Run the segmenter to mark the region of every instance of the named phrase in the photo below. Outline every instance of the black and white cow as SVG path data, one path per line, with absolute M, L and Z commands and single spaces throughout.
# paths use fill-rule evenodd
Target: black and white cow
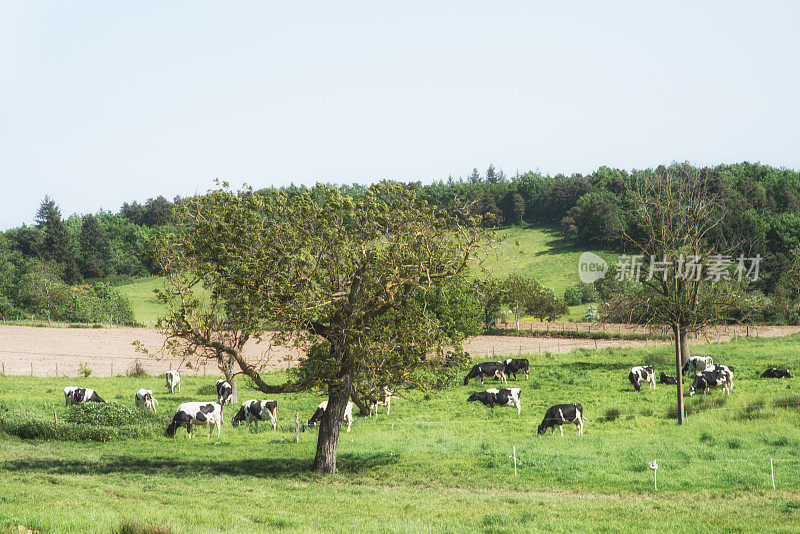
M 474 378 L 480 378 L 482 385 L 485 377 L 490 377 L 496 378 L 505 384 L 506 382 L 505 367 L 505 363 L 501 361 L 496 362 L 485 362 L 474 365 L 464 379 L 464 386 L 468 385 L 469 381 Z
M 75 405 L 79 405 L 88 402 L 104 403 L 107 402 L 99 396 L 95 390 L 89 388 L 71 387 L 66 387 L 64 390 L 66 406 Z
M 376 418 L 378 415 L 378 406 L 385 406 L 387 409 L 387 417 L 390 413 L 392 394 L 390 390 L 386 387 L 378 389 L 378 388 L 373 389 L 367 396 L 366 401 L 369 411 L 368 417 L 371 417 L 374 409 Z
M 488 389 L 483 392 L 473 392 L 466 401 L 480 401 L 486 406 L 490 406 L 492 414 L 494 414 L 494 406 L 507 406 L 516 407 L 519 416 L 521 409 L 520 395 L 521 393 L 521 388 L 509 388 L 495 389 Z
M 550 407 L 547 411 L 542 422 L 538 428 L 538 434 L 541 435 L 545 434 L 548 428 L 552 428 L 552 433 L 554 433 L 555 427 L 558 426 L 563 437 L 563 424 L 568 423 L 574 423 L 578 428 L 578 435 L 583 436 L 583 421 L 588 420 L 583 417 L 584 411 L 581 404 L 561 404 Z
M 509 358 L 504 361 L 504 373 L 507 377 L 513 375 L 515 380 L 517 379 L 517 373 L 524 372 L 527 381 L 529 377 L 529 363 L 528 359 L 513 359 Z
M 156 407 L 158 406 L 158 402 L 155 398 L 152 391 L 147 389 L 139 389 L 135 395 L 135 406 L 139 408 L 144 408 L 148 410 L 152 410 L 155 415 L 156 412 Z
M 676 385 L 678 380 L 674 377 L 667 375 L 663 372 L 660 375 L 659 379 L 659 383 L 670 385 Z
M 177 370 L 171 370 L 166 372 L 165 376 L 166 380 L 166 387 L 172 395 L 174 392 L 175 388 L 177 388 L 179 393 L 181 392 L 181 378 Z
M 706 393 L 707 395 L 710 389 L 715 389 L 722 388 L 725 393 L 730 393 L 728 383 L 728 376 L 724 371 L 704 371 L 696 374 L 692 386 L 690 387 L 689 396 L 692 396 L 697 391 Z
M 167 437 L 174 437 L 178 428 L 185 427 L 190 438 L 194 436 L 193 425 L 209 425 L 209 431 L 208 437 L 210 437 L 215 425 L 220 438 L 223 419 L 222 407 L 220 403 L 209 402 L 188 402 L 180 404 L 176 413 L 166 430 Z
M 320 422 L 325 411 L 328 405 L 328 401 L 321 401 L 312 417 L 307 422 L 308 427 L 312 427 L 316 425 Z M 353 416 L 352 412 L 353 408 L 353 402 L 348 401 L 343 418 L 343 423 L 347 423 L 347 427 L 346 431 L 349 432 L 353 421 Z
M 707 371 L 724 373 L 728 388 L 731 393 L 734 385 L 734 367 L 732 366 L 716 364 L 713 364 Z
M 762 373 L 761 377 L 766 378 L 792 378 L 792 377 L 788 369 L 784 370 L 775 368 L 771 368 Z
M 656 383 L 655 381 L 654 366 L 637 366 L 632 368 L 629 374 L 629 379 L 637 392 L 641 390 L 640 382 L 645 381 L 649 383 L 649 389 L 655 389 Z
M 277 431 L 277 402 L 273 400 L 248 400 L 242 404 L 240 409 L 233 419 L 231 424 L 234 428 L 238 427 L 240 423 L 244 421 L 249 428 L 251 420 L 257 428 L 258 421 L 269 420 L 272 424 L 274 430 Z
M 692 373 L 701 372 L 708 370 L 712 367 L 713 361 L 711 357 L 697 356 L 688 358 L 682 369 L 682 373 L 684 376 L 688 376 Z
M 230 404 L 233 392 L 232 387 L 228 382 L 222 379 L 218 379 L 216 382 L 216 389 L 219 403 L 224 405 L 225 404 Z

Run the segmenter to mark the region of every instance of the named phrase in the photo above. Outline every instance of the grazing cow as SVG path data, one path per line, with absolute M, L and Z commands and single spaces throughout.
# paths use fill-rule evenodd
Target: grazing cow
M 371 417 L 373 410 L 374 410 L 376 418 L 378 414 L 378 406 L 385 406 L 387 409 L 387 416 L 389 415 L 391 406 L 392 393 L 386 386 L 381 389 L 375 388 L 367 395 L 366 401 L 369 411 L 368 417 Z
M 541 435 L 545 434 L 548 428 L 552 428 L 552 433 L 554 433 L 555 427 L 558 426 L 563 437 L 563 423 L 574 423 L 578 428 L 578 435 L 583 436 L 583 421 L 586 420 L 583 415 L 584 411 L 581 404 L 575 404 L 561 404 L 550 407 L 547 411 L 542 422 L 538 428 L 538 434 Z
M 233 392 L 232 387 L 228 382 L 222 379 L 216 380 L 216 389 L 219 403 L 224 405 L 225 404 L 230 404 L 231 398 Z
M 696 390 L 708 394 L 709 389 L 715 389 L 722 388 L 725 393 L 730 393 L 728 383 L 728 375 L 723 371 L 705 371 L 696 374 L 692 386 L 690 387 L 689 396 L 693 396 Z
M 244 420 L 249 428 L 251 420 L 257 428 L 258 421 L 269 420 L 272 424 L 274 430 L 277 431 L 277 402 L 273 400 L 248 400 L 242 404 L 240 409 L 233 419 L 231 424 L 235 429 L 238 425 Z
M 685 377 L 694 372 L 700 372 L 708 370 L 713 366 L 713 362 L 711 357 L 695 356 L 689 358 L 684 365 L 682 369 L 682 373 Z
M 181 404 L 178 408 L 176 413 L 166 430 L 167 437 L 173 438 L 178 428 L 185 427 L 190 438 L 194 436 L 193 425 L 209 425 L 209 432 L 208 437 L 211 437 L 215 425 L 218 433 L 218 439 L 221 435 L 221 430 L 223 419 L 222 407 L 220 403 L 206 402 L 187 402 Z
M 730 391 L 732 391 L 734 383 L 734 367 L 726 365 L 714 364 L 706 371 L 719 372 L 725 374 L 727 384 Z
M 529 363 L 528 359 L 513 359 L 509 358 L 504 361 L 504 372 L 506 376 L 514 375 L 514 379 L 517 379 L 516 375 L 520 372 L 524 372 L 527 381 L 529 377 Z
M 67 387 L 64 389 L 66 405 L 68 406 L 73 405 L 79 405 L 88 402 L 105 403 L 106 401 L 101 398 L 94 389 L 75 387 Z
M 637 366 L 632 368 L 629 374 L 629 379 L 637 392 L 641 390 L 640 382 L 645 381 L 649 383 L 649 389 L 655 389 L 655 381 L 654 366 Z
M 509 406 L 516 407 L 519 416 L 521 409 L 520 396 L 521 388 L 496 389 L 488 389 L 483 392 L 473 392 L 466 401 L 480 401 L 486 406 L 490 406 L 492 414 L 494 414 L 494 406 Z
M 328 405 L 328 401 L 322 401 L 318 406 L 315 412 L 307 422 L 308 427 L 312 427 L 319 423 Z M 352 412 L 353 408 L 353 402 L 348 401 L 343 418 L 343 422 L 347 424 L 347 432 L 349 432 L 353 421 L 353 416 Z
M 505 367 L 505 363 L 501 361 L 497 362 L 485 362 L 474 365 L 464 379 L 464 386 L 468 385 L 469 381 L 474 378 L 480 378 L 482 385 L 485 377 L 492 377 L 496 378 L 505 384 L 506 382 Z
M 176 387 L 177 387 L 179 394 L 181 391 L 181 379 L 177 370 L 171 370 L 165 373 L 166 381 L 166 386 L 170 393 L 173 394 Z
M 659 383 L 670 385 L 676 385 L 678 380 L 674 377 L 667 375 L 663 372 L 660 375 L 659 379 Z
M 792 377 L 788 369 L 787 370 L 783 370 L 775 368 L 771 368 L 762 373 L 761 377 L 766 378 L 792 378 Z
M 158 406 L 158 402 L 155 398 L 152 391 L 147 389 L 139 389 L 135 395 L 135 406 L 139 408 L 144 408 L 148 410 L 152 410 L 155 415 L 156 412 L 156 407 Z

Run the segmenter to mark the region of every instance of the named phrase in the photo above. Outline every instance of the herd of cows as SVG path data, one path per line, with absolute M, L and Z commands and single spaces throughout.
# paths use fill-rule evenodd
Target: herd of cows
M 209 426 L 209 438 L 215 427 L 220 438 L 223 420 L 223 406 L 231 402 L 233 390 L 227 381 L 221 379 L 216 382 L 217 402 L 197 401 L 181 403 L 165 432 L 168 437 L 174 437 L 179 428 L 186 428 L 189 437 L 194 437 L 194 425 Z M 711 357 L 696 356 L 688 359 L 682 369 L 682 377 L 695 375 L 689 391 L 690 396 L 698 392 L 707 393 L 712 389 L 722 389 L 726 394 L 733 390 L 734 366 L 714 364 Z M 472 380 L 496 379 L 505 385 L 508 377 L 523 373 L 528 380 L 529 374 L 529 361 L 525 359 L 510 359 L 502 361 L 484 362 L 474 365 L 464 379 L 465 387 Z M 584 409 L 580 403 L 554 405 L 548 408 L 537 432 L 542 435 L 550 428 L 554 434 L 556 425 L 563 437 L 563 424 L 573 424 L 577 426 L 579 436 L 583 436 Z M 252 422 L 256 427 L 259 421 L 270 421 L 273 430 L 277 430 L 277 401 L 252 399 L 242 403 L 231 424 L 235 428 L 244 422 L 249 427 Z M 493 415 L 495 406 L 505 406 L 517 408 L 518 416 L 521 412 L 521 388 L 491 388 L 481 392 L 473 391 L 466 401 L 478 401 L 490 408 Z M 64 389 L 65 401 L 67 406 L 92 402 L 101 403 L 105 402 L 94 389 L 69 386 Z M 646 382 L 649 390 L 656 387 L 655 370 L 653 366 L 635 366 L 630 370 L 629 379 L 635 391 L 641 392 L 641 383 Z M 377 413 L 378 406 L 384 406 L 390 414 L 392 393 L 387 387 L 374 389 L 366 398 L 370 416 Z M 134 396 L 134 406 L 156 412 L 158 402 L 150 389 L 139 389 Z M 172 394 L 181 389 L 181 378 L 178 371 L 172 370 L 165 374 L 167 390 Z M 311 428 L 320 422 L 328 403 L 323 400 L 307 423 Z M 772 368 L 760 375 L 765 378 L 791 378 L 790 371 Z M 347 402 L 343 422 L 348 433 L 353 422 L 353 402 Z M 662 372 L 658 381 L 663 384 L 677 384 L 678 379 Z

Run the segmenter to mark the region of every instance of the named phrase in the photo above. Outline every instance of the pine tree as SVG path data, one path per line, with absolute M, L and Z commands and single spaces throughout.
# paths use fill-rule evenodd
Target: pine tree
M 75 254 L 70 242 L 69 233 L 61 217 L 60 209 L 50 197 L 46 196 L 40 206 L 35 219 L 37 227 L 42 231 L 41 240 L 38 245 L 38 254 L 41 259 L 53 262 L 62 268 L 64 275 L 64 280 L 68 283 L 74 283 L 80 280 L 80 275 Z
M 79 257 L 79 262 L 81 274 L 86 278 L 102 278 L 108 274 L 110 253 L 110 241 L 104 230 L 95 216 L 90 214 L 83 217 L 81 228 L 78 241 L 80 250 Z

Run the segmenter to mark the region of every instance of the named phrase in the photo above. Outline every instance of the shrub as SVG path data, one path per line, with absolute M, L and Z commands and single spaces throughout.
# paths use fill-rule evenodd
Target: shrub
M 582 304 L 582 292 L 579 286 L 569 286 L 565 291 L 564 300 L 568 306 L 574 306 Z
M 89 377 L 92 373 L 92 369 L 88 367 L 88 363 L 86 362 L 81 362 L 79 365 L 77 370 L 76 370 L 79 375 L 85 377 Z
M 130 368 L 126 372 L 126 376 L 134 378 L 144 378 L 149 376 L 148 372 L 144 368 L 141 363 L 140 359 L 135 359 Z
M 199 395 L 209 395 L 216 396 L 217 393 L 215 384 L 206 384 L 198 388 L 197 393 Z

